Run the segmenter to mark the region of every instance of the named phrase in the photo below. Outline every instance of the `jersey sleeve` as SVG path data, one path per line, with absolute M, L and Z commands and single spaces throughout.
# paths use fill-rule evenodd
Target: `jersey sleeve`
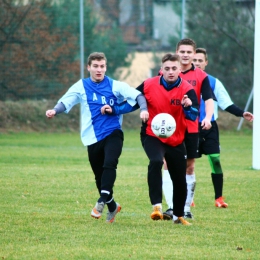
M 137 96 L 141 93 L 138 90 L 132 87 L 131 87 L 126 83 L 114 80 L 113 83 L 113 92 L 118 99 L 118 103 L 122 103 L 125 99 L 131 106 L 134 106 L 137 102 L 136 100 Z
M 222 83 L 217 79 L 216 78 L 215 90 L 214 88 L 214 93 L 217 99 L 218 105 L 222 110 L 224 110 L 228 107 L 233 104 L 233 103 L 227 91 Z
M 113 106 L 112 109 L 112 114 L 116 114 L 117 115 L 129 113 L 134 111 L 138 109 L 139 107 L 139 106 L 137 103 L 135 106 L 131 106 L 127 101 L 125 101 L 123 102 L 118 105 Z
M 58 103 L 62 102 L 64 105 L 66 109 L 64 112 L 67 113 L 72 109 L 72 107 L 79 103 L 80 103 L 81 99 L 84 98 L 83 96 L 87 97 L 83 91 L 84 90 L 82 80 L 80 80 L 77 82 L 69 88 L 67 92 L 61 97 L 57 103 Z
M 190 100 L 191 98 L 192 103 L 192 107 L 198 110 L 199 109 L 199 105 L 198 100 L 196 93 L 193 89 L 190 89 L 187 93 L 186 91 L 186 95 L 187 95 Z
M 142 93 L 143 95 L 144 93 L 144 81 L 143 83 L 139 85 L 136 89 Z
M 212 98 L 213 100 L 217 100 L 213 92 L 211 87 L 210 86 L 210 82 L 208 76 L 206 76 L 202 82 L 201 92 L 202 98 L 205 101 Z

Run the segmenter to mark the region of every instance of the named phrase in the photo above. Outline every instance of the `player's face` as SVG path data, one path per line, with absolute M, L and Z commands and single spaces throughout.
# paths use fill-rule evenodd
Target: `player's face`
M 204 54 L 202 53 L 196 53 L 193 58 L 193 64 L 197 67 L 203 70 L 205 70 L 206 65 L 207 67 L 208 61 L 206 59 Z
M 178 78 L 179 74 L 181 70 L 180 69 L 180 63 L 177 61 L 167 61 L 163 63 L 161 68 L 163 75 L 163 76 L 167 83 L 174 83 Z
M 194 54 L 195 56 L 195 51 L 193 47 L 194 46 L 188 45 L 180 45 L 178 50 L 176 52 L 180 57 L 180 59 L 181 65 L 186 66 L 191 64 L 193 59 Z
M 91 63 L 91 65 L 88 65 L 87 68 L 90 73 L 90 78 L 91 76 L 92 81 L 97 82 L 99 82 L 103 80 L 105 75 L 106 69 L 106 61 L 104 60 L 93 60 Z

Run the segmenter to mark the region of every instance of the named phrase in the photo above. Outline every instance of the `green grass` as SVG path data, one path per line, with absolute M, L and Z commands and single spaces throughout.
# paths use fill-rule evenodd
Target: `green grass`
M 78 133 L 70 133 L 42 134 L 38 133 L 0 134 L 0 169 L 1 173 L 0 184 L 0 259 L 138 259 L 259 259 L 260 254 L 259 243 L 260 221 L 259 205 L 260 197 L 259 189 L 260 171 L 252 170 L 252 136 L 250 132 L 239 133 L 235 132 L 221 133 L 221 157 L 224 174 L 224 194 L 229 205 L 227 209 L 214 208 L 214 196 L 209 165 L 206 156 L 196 161 L 197 185 L 195 199 L 196 206 L 193 210 L 195 217 L 192 227 L 173 225 L 171 221 L 151 221 L 150 216 L 152 209 L 148 196 L 147 175 L 147 158 L 140 144 L 138 131 L 127 130 L 125 134 L 124 148 L 119 162 L 117 179 L 115 185 L 115 198 L 122 206 L 122 210 L 118 215 L 115 223 L 111 225 L 105 222 L 105 216 L 98 220 L 92 219 L 89 214 L 98 197 L 93 174 L 90 168 L 86 150 L 81 143 Z M 168 206 L 163 202 L 165 211 Z

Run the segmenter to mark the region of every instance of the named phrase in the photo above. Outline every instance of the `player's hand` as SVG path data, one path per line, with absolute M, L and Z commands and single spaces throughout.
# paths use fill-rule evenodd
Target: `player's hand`
M 201 123 L 202 129 L 204 130 L 208 130 L 212 127 L 211 122 L 211 121 L 206 118 L 205 117 Z
M 54 117 L 56 115 L 56 111 L 52 109 L 53 110 L 47 110 L 46 113 L 46 117 L 50 118 L 50 119 Z
M 108 105 L 103 105 L 105 106 L 101 107 L 101 113 L 102 115 L 107 114 L 111 114 L 112 112 L 112 108 Z
M 140 114 L 140 118 L 141 118 L 143 122 L 147 122 L 149 118 L 149 114 L 148 111 L 142 111 Z
M 249 112 L 244 112 L 243 115 L 243 119 L 244 117 L 247 121 L 252 122 L 254 118 L 253 114 Z
M 192 101 L 189 99 L 187 95 L 184 95 L 181 101 L 181 104 L 185 107 L 191 106 L 192 105 Z

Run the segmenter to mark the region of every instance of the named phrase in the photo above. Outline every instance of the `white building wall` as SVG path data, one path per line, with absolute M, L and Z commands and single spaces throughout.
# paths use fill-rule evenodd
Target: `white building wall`
M 178 15 L 173 11 L 172 4 L 173 3 L 169 2 L 162 5 L 161 5 L 154 3 L 153 10 L 153 14 L 154 22 L 153 27 L 154 35 L 154 39 L 158 40 L 162 40 L 161 41 L 162 46 L 169 46 L 169 42 L 168 41 L 170 36 L 180 37 L 180 15 Z

